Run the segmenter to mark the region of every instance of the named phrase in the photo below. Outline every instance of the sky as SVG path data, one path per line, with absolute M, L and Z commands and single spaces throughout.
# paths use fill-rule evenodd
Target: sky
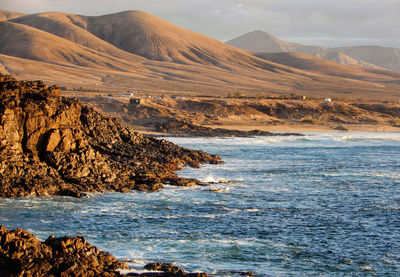
M 226 41 L 250 31 L 259 30 L 265 31 L 283 40 L 311 45 L 315 45 L 331 47 L 361 45 L 375 45 L 395 47 L 400 48 L 400 0 L 63 0 L 0 0 L 0 9 L 32 13 L 56 11 L 87 15 L 100 15 L 129 10 L 141 10 L 160 17 L 181 27 L 207 35 L 222 41 Z

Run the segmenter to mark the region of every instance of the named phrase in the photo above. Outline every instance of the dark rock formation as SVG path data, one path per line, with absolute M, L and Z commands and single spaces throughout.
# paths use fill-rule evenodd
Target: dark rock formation
M 174 264 L 166 263 L 150 263 L 145 266 L 145 269 L 152 271 L 159 271 L 157 272 L 153 272 L 137 274 L 135 273 L 129 273 L 128 276 L 139 276 L 144 277 L 169 276 L 173 276 L 177 277 L 177 276 L 198 277 L 207 277 L 208 275 L 204 273 L 188 273 L 183 270 L 183 269 L 173 265 Z
M 121 276 L 116 270 L 129 268 L 127 264 L 116 259 L 109 253 L 103 252 L 87 242 L 84 237 L 65 237 L 59 238 L 49 237 L 46 241 L 42 242 L 38 241 L 33 235 L 26 231 L 21 229 L 9 230 L 2 226 L 0 228 L 0 276 Z
M 79 197 L 84 192 L 95 192 L 114 191 L 125 192 L 131 190 L 156 191 L 162 188 L 164 183 L 179 179 L 175 171 L 186 165 L 197 167 L 204 163 L 222 163 L 218 156 L 208 154 L 202 151 L 194 151 L 177 146 L 168 141 L 147 137 L 124 127 L 115 119 L 105 117 L 90 107 L 82 105 L 79 101 L 59 96 L 59 89 L 55 87 L 48 87 L 40 81 L 16 81 L 10 75 L 0 75 L 0 197 L 7 197 L 34 195 L 66 195 Z
M 35 236 L 26 231 L 21 229 L 9 230 L 3 226 L 0 226 L 0 276 L 8 277 L 31 276 L 99 276 L 107 277 L 122 276 L 118 270 L 124 269 L 129 269 L 127 263 L 117 260 L 113 255 L 102 251 L 90 244 L 82 237 L 65 237 L 57 238 L 51 236 L 43 242 L 38 241 Z M 203 273 L 187 273 L 182 269 L 171 264 L 157 263 L 146 264 L 145 269 L 158 272 L 152 272 L 139 274 L 133 273 L 128 273 L 128 276 L 179 276 L 208 277 Z
M 203 126 L 196 124 L 191 123 L 185 120 L 180 120 L 172 119 L 167 122 L 158 124 L 155 124 L 155 130 L 158 132 L 172 134 L 181 136 L 206 137 L 242 137 L 265 136 L 304 136 L 299 133 L 276 133 L 267 131 L 257 130 L 245 131 L 239 130 L 235 130 L 220 128 L 212 128 Z

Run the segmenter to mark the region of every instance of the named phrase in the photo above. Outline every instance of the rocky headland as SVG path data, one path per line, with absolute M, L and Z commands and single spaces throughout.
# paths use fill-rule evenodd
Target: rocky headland
M 63 195 L 79 197 L 85 192 L 102 192 L 109 191 L 126 192 L 131 190 L 156 191 L 162 188 L 163 184 L 182 185 L 196 185 L 201 183 L 196 180 L 180 179 L 175 172 L 186 165 L 197 167 L 205 163 L 217 164 L 222 162 L 218 156 L 208 154 L 202 151 L 194 151 L 177 146 L 170 142 L 149 137 L 138 133 L 122 125 L 114 118 L 107 118 L 92 108 L 75 99 L 60 96 L 60 90 L 56 86 L 48 87 L 40 81 L 18 81 L 9 75 L 0 75 L 0 197 L 56 195 Z

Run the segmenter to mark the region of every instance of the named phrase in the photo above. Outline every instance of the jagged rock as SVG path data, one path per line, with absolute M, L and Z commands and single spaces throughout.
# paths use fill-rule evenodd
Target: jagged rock
M 170 142 L 145 136 L 123 126 L 115 119 L 106 117 L 98 113 L 94 108 L 82 105 L 79 101 L 59 96 L 60 90 L 56 87 L 47 87 L 40 81 L 16 81 L 10 75 L 0 75 L 0 197 L 8 197 L 32 195 L 57 195 L 81 196 L 83 192 L 97 192 L 114 191 L 125 192 L 130 190 L 157 191 L 163 187 L 163 182 L 177 177 L 175 172 L 186 165 L 197 167 L 205 163 L 217 164 L 222 162 L 218 156 L 208 154 L 202 151 L 195 151 L 176 146 Z
M 86 241 L 84 237 L 64 237 L 56 238 L 52 235 L 43 242 L 36 239 L 36 237 L 25 230 L 19 229 L 9 230 L 1 225 L 0 228 L 0 276 L 14 277 L 27 276 L 94 276 L 111 277 L 122 276 L 119 271 L 123 269 L 129 269 L 127 263 L 116 259 L 113 255 L 100 250 Z M 140 273 L 128 273 L 127 276 L 162 276 L 166 277 L 170 276 L 207 277 L 206 273 L 186 273 L 183 269 L 168 263 L 153 263 L 145 265 L 145 269 L 157 272 Z
M 157 271 L 159 272 L 151 272 L 138 274 L 136 273 L 129 273 L 128 276 L 154 277 L 160 276 L 167 277 L 176 277 L 180 276 L 191 277 L 207 277 L 208 275 L 204 273 L 189 273 L 185 272 L 182 268 L 172 265 L 174 264 L 168 263 L 150 263 L 145 266 L 145 270 Z
M 144 268 L 148 270 L 161 271 L 165 272 L 169 272 L 176 275 L 183 275 L 187 273 L 182 269 L 170 263 L 148 263 Z
M 21 229 L 9 230 L 3 226 L 0 226 L 0 276 L 105 276 L 121 276 L 117 270 L 129 268 L 127 264 L 116 259 L 109 253 L 103 252 L 87 242 L 84 237 L 70 237 L 54 238 L 54 236 L 49 237 L 46 241 L 41 242 L 28 232 Z

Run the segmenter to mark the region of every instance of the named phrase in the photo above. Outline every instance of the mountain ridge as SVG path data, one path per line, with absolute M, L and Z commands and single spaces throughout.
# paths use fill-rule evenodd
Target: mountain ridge
M 298 52 L 315 56 L 336 62 L 340 64 L 354 65 L 366 68 L 387 68 L 385 69 L 400 71 L 400 49 L 392 47 L 370 46 L 332 47 L 334 48 L 327 47 L 304 45 L 302 44 L 289 42 L 281 40 L 264 31 L 257 30 L 252 32 L 247 33 L 227 41 L 227 44 L 246 50 L 260 52 Z
M 95 89 L 131 89 L 167 93 L 206 94 L 225 95 L 233 91 L 249 95 L 260 93 L 281 94 L 300 93 L 306 95 L 348 95 L 349 92 L 371 98 L 378 93 L 384 97 L 397 97 L 399 78 L 396 73 L 375 68 L 371 71 L 357 67 L 332 69 L 332 64 L 326 65 L 333 71 L 344 71 L 340 74 L 332 74 L 280 61 L 258 57 L 251 52 L 230 46 L 214 39 L 182 28 L 152 15 L 139 11 L 127 11 L 115 14 L 100 16 L 90 16 L 53 12 L 19 16 L 10 20 L 0 22 L 0 70 L 25 79 L 41 79 L 66 86 L 83 86 Z M 298 62 L 308 60 L 292 57 Z M 319 67 L 324 60 L 318 60 Z
M 22 16 L 26 15 L 26 13 L 17 12 L 13 11 L 5 10 L 0 10 L 0 21 L 8 20 Z

